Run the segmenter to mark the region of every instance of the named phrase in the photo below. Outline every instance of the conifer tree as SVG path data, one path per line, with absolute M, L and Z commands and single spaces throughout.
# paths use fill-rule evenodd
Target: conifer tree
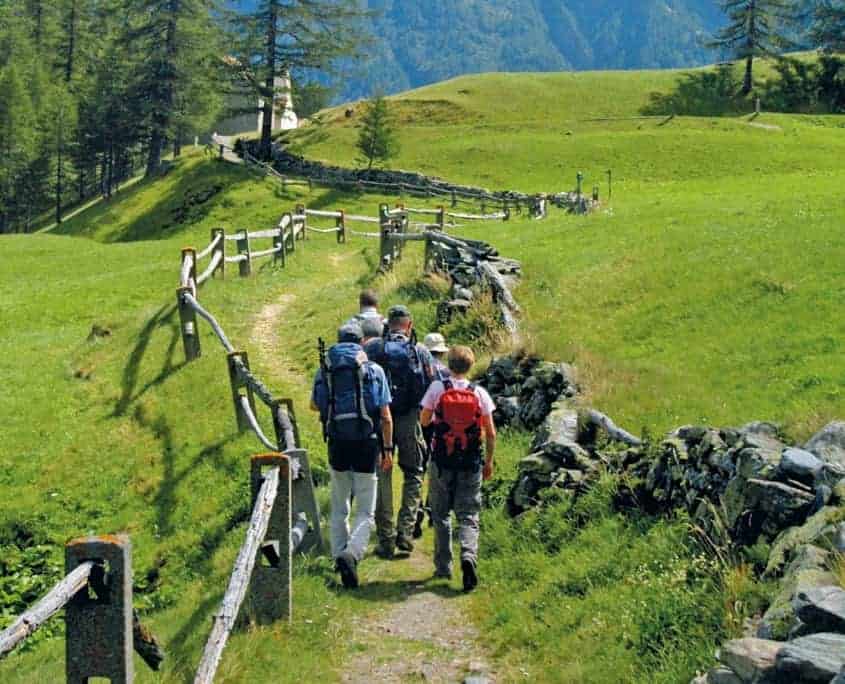
M 753 89 L 753 64 L 755 57 L 778 56 L 788 43 L 781 26 L 792 17 L 793 3 L 789 0 L 721 0 L 719 4 L 728 17 L 729 24 L 718 32 L 710 45 L 729 51 L 735 59 L 745 60 L 745 71 L 741 93 L 746 96 Z
M 382 96 L 377 96 L 367 104 L 360 125 L 357 145 L 360 155 L 360 161 L 367 164 L 367 170 L 371 169 L 377 163 L 383 163 L 396 156 L 398 152 L 398 142 L 396 134 L 395 122 L 389 110 L 387 100 Z
M 362 38 L 359 20 L 369 14 L 360 9 L 357 0 L 259 0 L 252 12 L 241 17 L 237 22 L 240 41 L 237 57 L 233 62 L 238 77 L 253 97 L 263 99 L 263 118 L 259 154 L 266 159 L 270 157 L 273 104 L 282 93 L 276 91 L 276 78 L 285 78 L 301 70 L 326 73 L 331 72 L 339 59 L 353 56 Z
M 17 192 L 30 164 L 35 157 L 37 140 L 35 128 L 33 124 L 34 115 L 29 94 L 25 87 L 17 68 L 13 63 L 0 70 L 0 161 L 0 234 L 17 230 L 16 219 L 23 213 L 22 202 L 23 198 Z
M 845 0 L 819 0 L 815 7 L 811 35 L 814 44 L 827 52 L 845 52 Z

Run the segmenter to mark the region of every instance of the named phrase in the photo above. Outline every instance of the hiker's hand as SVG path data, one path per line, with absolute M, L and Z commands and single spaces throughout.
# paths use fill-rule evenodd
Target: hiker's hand
M 494 468 L 492 461 L 488 461 L 484 464 L 482 472 L 483 480 L 487 481 L 491 478 L 493 474 Z
M 392 453 L 385 451 L 382 455 L 381 467 L 383 472 L 387 472 L 391 470 L 393 463 Z

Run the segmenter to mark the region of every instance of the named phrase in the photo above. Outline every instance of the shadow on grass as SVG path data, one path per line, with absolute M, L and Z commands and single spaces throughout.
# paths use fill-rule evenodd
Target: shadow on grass
M 163 305 L 147 322 L 140 331 L 135 344 L 124 368 L 121 381 L 121 394 L 110 417 L 119 417 L 125 415 L 130 405 L 148 391 L 161 384 L 174 373 L 187 364 L 183 361 L 174 364 L 174 358 L 180 338 L 179 328 L 176 319 L 176 305 Z M 146 353 L 153 335 L 158 328 L 169 328 L 171 335 L 165 354 L 165 358 L 162 368 L 156 376 L 137 389 L 141 363 Z
M 644 115 L 664 115 L 717 116 L 742 111 L 744 99 L 738 95 L 739 85 L 734 73 L 733 64 L 722 64 L 711 70 L 694 71 L 683 74 L 676 87 L 669 92 L 654 92 L 649 95 L 649 103 L 640 111 Z

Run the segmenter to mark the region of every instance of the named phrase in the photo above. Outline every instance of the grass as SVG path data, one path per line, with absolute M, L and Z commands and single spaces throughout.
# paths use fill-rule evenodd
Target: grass
M 672 71 L 592 74 L 490 75 L 458 79 L 400 96 L 402 153 L 395 164 L 461 181 L 533 191 L 571 188 L 579 168 L 605 192 L 605 170 L 613 168 L 613 196 L 596 215 L 473 225 L 459 232 L 491 241 L 503 254 L 523 260 L 524 278 L 517 295 L 525 311 L 523 326 L 539 353 L 577 363 L 591 402 L 631 429 L 646 425 L 655 432 L 689 422 L 728 424 L 763 418 L 781 421 L 798 437 L 842 411 L 841 287 L 844 118 L 766 114 L 760 117 L 638 119 L 654 91 L 669 92 L 680 76 Z M 296 203 L 373 214 L 378 202 L 399 199 L 325 191 L 296 194 L 227 166 L 189 155 L 163 180 L 138 183 L 62 224 L 61 234 L 0 237 L 6 259 L 0 275 L 1 374 L 11 389 L 0 398 L 5 443 L 0 455 L 0 556 L 21 559 L 14 579 L 2 583 L 1 621 L 37 592 L 34 577 L 60 575 L 62 541 L 86 533 L 125 530 L 133 536 L 138 607 L 169 649 L 168 666 L 157 676 L 138 663 L 139 682 L 189 681 L 242 536 L 247 510 L 246 460 L 258 445 L 236 433 L 222 352 L 202 323 L 203 358 L 184 366 L 173 304 L 181 246 L 206 244 L 211 227 L 267 228 Z M 482 539 L 482 592 L 461 602 L 480 624 L 507 680 L 683 682 L 712 658 L 713 647 L 763 601 L 755 584 L 710 564 L 688 540 L 686 523 L 623 516 L 610 505 L 611 480 L 577 506 L 552 498 L 542 510 L 510 522 L 500 507 L 529 439 L 523 434 L 504 435 L 497 476 L 487 487 Z M 296 401 L 306 443 L 320 470 L 324 460 L 316 419 L 304 411 L 319 335 L 327 337 L 353 308 L 357 289 L 372 282 L 377 244 L 353 237 L 344 248 L 315 235 L 282 271 L 262 266 L 252 278 L 209 283 L 199 294 L 271 389 Z M 384 588 L 403 576 L 401 566 L 366 561 L 365 577 L 383 582 L 363 599 L 336 591 L 328 561 L 296 559 L 294 623 L 236 635 L 226 651 L 219 681 L 277 678 L 286 681 L 334 680 L 356 648 L 350 616 L 386 608 L 397 596 Z M 396 273 L 375 282 L 389 304 L 409 299 L 422 332 L 432 327 L 435 284 L 420 282 L 413 249 Z M 0 663 L 0 681 L 57 681 L 63 669 L 62 641 L 49 638 Z M 330 112 L 325 127 L 303 131 L 300 146 L 307 154 L 344 164 L 354 159 L 354 125 Z M 256 337 L 256 319 L 267 304 L 279 305 L 270 340 Z M 453 335 L 471 335 L 487 325 L 484 316 L 455 325 Z
M 585 172 L 585 187 L 600 186 L 603 208 L 589 217 L 567 217 L 555 211 L 547 221 L 516 220 L 463 229 L 462 233 L 491 240 L 502 253 L 522 260 L 525 275 L 518 297 L 526 310 L 527 328 L 541 355 L 577 363 L 592 401 L 637 432 L 643 425 L 660 432 L 684 423 L 739 424 L 760 418 L 781 422 L 792 436 L 801 439 L 845 409 L 841 387 L 845 372 L 841 343 L 843 329 L 836 312 L 841 302 L 840 268 L 845 248 L 839 228 L 845 216 L 839 200 L 845 181 L 841 160 L 845 145 L 845 117 L 765 113 L 760 116 L 692 117 L 634 120 L 654 92 L 671 93 L 682 73 L 664 72 L 491 75 L 461 78 L 403 94 L 394 100 L 401 114 L 417 103 L 426 111 L 439 105 L 445 112 L 436 123 L 405 120 L 399 132 L 401 151 L 393 166 L 425 170 L 453 180 L 528 191 L 573 189 L 576 170 Z M 331 109 L 319 135 L 301 131 L 302 153 L 349 165 L 354 158 L 354 121 Z M 612 169 L 612 197 L 608 197 L 607 170 Z

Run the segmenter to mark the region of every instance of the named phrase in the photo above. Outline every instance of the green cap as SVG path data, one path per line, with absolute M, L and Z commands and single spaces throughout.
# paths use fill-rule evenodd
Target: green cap
M 388 311 L 388 321 L 394 321 L 407 318 L 411 318 L 411 312 L 406 306 L 402 305 L 398 305 L 391 307 Z

